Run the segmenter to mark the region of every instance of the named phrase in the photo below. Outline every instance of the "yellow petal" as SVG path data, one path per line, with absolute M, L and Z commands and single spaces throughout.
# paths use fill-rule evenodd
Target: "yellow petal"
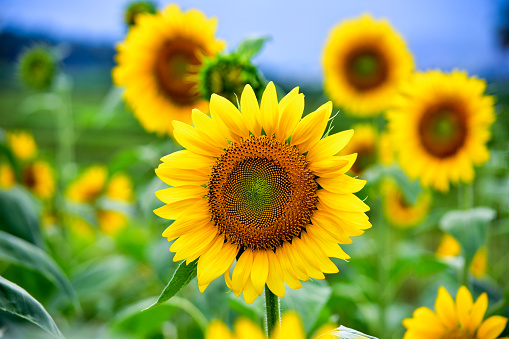
M 179 218 L 175 221 L 163 232 L 162 236 L 168 238 L 168 241 L 174 240 L 178 237 L 183 235 L 194 231 L 198 232 L 204 227 L 210 223 L 210 215 L 207 213 L 202 213 L 200 214 L 187 214 Z
M 252 304 L 257 297 L 257 294 L 254 287 L 252 282 L 251 279 L 248 279 L 248 280 L 245 287 L 243 291 L 243 296 L 247 304 Z
M 338 194 L 327 191 L 328 190 L 318 190 L 317 195 L 321 203 L 331 208 L 342 211 L 361 212 L 366 212 L 370 210 L 369 206 L 356 196 L 352 194 Z
M 235 339 L 267 339 L 265 335 L 262 331 L 259 326 L 255 324 L 246 318 L 241 317 L 236 320 L 234 325 Z M 256 294 L 255 297 L 256 299 Z
M 210 109 L 213 119 L 217 119 L 221 121 L 228 129 L 239 136 L 248 136 L 249 134 L 248 129 L 241 114 L 235 106 L 227 99 L 212 93 L 210 104 Z
M 167 155 L 161 158 L 161 161 L 169 165 L 174 168 L 193 169 L 197 167 L 210 167 L 214 165 L 216 161 L 213 157 L 200 155 L 192 152 L 188 150 L 180 150 Z
M 246 249 L 242 254 L 238 260 L 233 271 L 232 282 L 232 289 L 237 297 L 242 293 L 242 292 L 246 284 L 250 277 L 250 273 L 252 268 L 253 262 L 253 251 L 250 249 Z
M 179 121 L 173 121 L 174 131 L 174 136 L 178 143 L 187 149 L 195 153 L 207 156 L 216 156 L 222 152 L 222 148 L 218 146 L 211 143 L 205 135 L 195 128 L 187 124 L 183 123 Z
M 331 156 L 331 157 L 318 161 L 314 161 L 309 164 L 309 168 L 316 176 L 321 176 L 329 174 L 333 172 L 335 173 L 334 177 L 337 177 L 336 173 L 340 171 L 343 173 L 347 171 L 344 170 L 349 163 L 348 161 L 341 158 L 337 156 Z
M 482 339 L 493 339 L 497 338 L 499 334 L 503 331 L 506 325 L 508 320 L 506 317 L 498 316 L 492 316 L 484 321 L 477 332 L 477 338 Z
M 301 153 L 304 153 L 310 150 L 322 137 L 332 110 L 332 103 L 328 102 L 313 112 L 305 116 L 297 125 L 291 139 L 291 145 L 297 145 Z
M 205 339 L 233 339 L 232 335 L 230 331 L 226 326 L 224 323 L 219 320 L 214 320 L 209 323 L 209 324 L 206 332 Z
M 281 321 L 280 326 L 276 326 L 276 327 L 270 339 L 290 339 L 288 338 L 297 339 L 305 339 L 305 333 L 301 322 L 299 316 L 295 313 L 290 311 L 283 314 Z
M 238 252 L 238 246 L 228 243 L 224 243 L 220 251 L 216 254 L 209 251 L 206 252 L 202 255 L 198 264 L 197 277 L 200 284 L 204 284 L 209 283 L 221 275 L 223 275 L 225 271 L 229 269 L 235 259 Z
M 217 231 L 212 224 L 210 227 L 205 227 L 199 232 L 195 232 L 184 235 L 180 237 L 174 242 L 170 248 L 170 251 L 175 252 L 175 255 L 173 259 L 175 262 L 187 259 L 188 263 L 193 261 L 199 257 L 202 253 L 206 251 L 215 239 Z
M 304 96 L 301 92 L 288 103 L 283 106 L 285 108 L 281 112 L 280 120 L 277 126 L 275 136 L 280 140 L 287 140 L 294 131 L 302 116 L 304 108 Z M 282 106 L 280 103 L 280 107 Z
M 267 278 L 267 285 L 270 290 L 275 294 L 280 297 L 284 297 L 285 293 L 284 280 L 283 272 L 279 261 L 275 253 L 271 250 L 267 250 L 267 253 L 269 265 L 269 270 Z
M 350 170 L 354 163 L 357 157 L 357 153 L 356 153 L 344 156 L 335 156 L 336 161 L 345 160 L 348 162 L 346 165 L 336 172 L 328 171 L 324 170 L 320 173 L 320 177 L 327 178 L 334 178 L 338 176 L 342 175 Z
M 468 328 L 472 331 L 476 330 L 480 325 L 484 317 L 486 310 L 487 310 L 488 302 L 487 294 L 484 291 L 478 298 L 474 304 L 472 308 L 472 311 L 470 317 L 470 322 L 471 323 L 467 324 Z
M 170 203 L 182 200 L 194 198 L 202 198 L 208 193 L 207 189 L 201 186 L 191 185 L 186 185 L 182 186 L 178 186 L 156 191 L 155 194 L 158 199 L 167 204 Z
M 408 329 L 407 333 L 415 332 L 420 333 L 421 337 L 416 338 L 435 338 L 441 335 L 445 330 L 444 326 L 437 315 L 428 308 L 424 307 L 420 307 L 414 311 L 412 319 L 403 319 L 403 325 Z
M 298 289 L 302 287 L 302 286 L 294 271 L 292 266 L 290 264 L 288 259 L 286 255 L 282 250 L 282 246 L 276 250 L 276 255 L 281 265 L 281 268 L 283 273 L 284 281 L 290 288 L 294 289 Z
M 451 296 L 445 288 L 441 286 L 438 291 L 438 295 L 435 304 L 435 310 L 440 319 L 441 319 L 442 323 L 450 329 L 456 329 L 458 326 L 454 302 Z
M 248 129 L 256 136 L 261 136 L 261 128 L 262 128 L 260 120 L 260 110 L 256 96 L 251 86 L 248 83 L 244 88 L 243 92 L 241 96 L 241 111 L 244 118 L 246 122 Z
M 351 130 L 342 131 L 338 133 L 328 136 L 318 141 L 318 143 L 311 148 L 306 156 L 306 160 L 311 161 L 329 157 L 335 155 L 343 149 L 348 143 L 354 134 L 354 129 L 349 129 Z
M 465 286 L 461 286 L 458 291 L 456 297 L 456 313 L 457 311 L 459 321 L 462 327 L 466 328 L 470 320 L 470 315 L 473 305 L 473 301 L 472 296 L 468 290 Z
M 267 86 L 262 96 L 260 108 L 260 112 L 261 124 L 264 131 L 266 135 L 270 137 L 274 133 L 279 120 L 280 113 L 278 104 L 277 95 L 276 89 L 274 84 L 271 80 Z
M 194 126 L 204 134 L 208 136 L 211 141 L 217 146 L 224 148 L 228 147 L 228 143 L 227 139 L 228 135 L 225 135 L 224 132 L 215 121 L 208 116 L 197 109 L 192 109 L 192 118 Z
M 254 257 L 251 272 L 251 279 L 256 292 L 260 296 L 262 293 L 268 276 L 269 266 L 267 254 L 265 250 L 261 250 L 257 251 L 254 251 Z
M 194 199 L 188 199 L 175 202 L 168 204 L 154 210 L 153 212 L 158 216 L 162 218 L 173 220 L 178 218 L 185 213 L 186 213 L 199 206 L 203 206 L 204 201 L 206 204 L 206 199 L 196 198 Z
M 355 193 L 361 190 L 366 184 L 366 180 L 362 180 L 350 177 L 344 173 L 343 175 L 336 176 L 331 178 L 327 178 L 319 177 L 316 181 L 321 187 L 330 192 L 341 194 Z
M 310 236 L 309 236 L 307 232 L 302 232 L 301 237 L 303 244 L 309 249 L 313 252 L 315 260 L 318 260 L 319 268 L 325 273 L 335 273 L 340 272 L 336 266 L 328 257 L 320 246 L 320 243 L 315 242 L 315 240 Z
M 285 108 L 293 99 L 299 95 L 299 87 L 294 87 L 289 93 L 283 97 L 279 103 L 279 111 L 282 112 L 283 112 Z
M 199 186 L 205 184 L 207 184 L 209 179 L 208 174 L 195 170 L 191 169 L 171 168 L 163 167 L 162 163 L 155 171 L 156 174 L 162 181 L 171 186 L 190 185 L 195 185 Z

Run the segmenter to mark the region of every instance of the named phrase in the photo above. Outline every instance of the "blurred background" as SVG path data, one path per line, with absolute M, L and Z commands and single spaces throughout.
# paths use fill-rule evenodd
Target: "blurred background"
M 59 57 L 63 76 L 56 85 L 65 93 L 67 110 L 72 111 L 75 148 L 67 175 L 73 178 L 89 166 L 101 164 L 112 179 L 118 171 L 131 177 L 129 205 L 120 207 L 125 211 L 127 226 L 119 233 L 97 230 L 100 213 L 109 202 L 98 199 L 91 232 L 75 217 L 63 216 L 69 225 L 56 225 L 60 205 L 85 219 L 91 210 L 58 201 L 52 206 L 19 196 L 31 217 L 10 218 L 21 226 L 32 217 L 41 231 L 21 230 L 17 235 L 42 248 L 62 270 L 62 275 L 10 262 L 0 262 L 0 275 L 20 285 L 42 303 L 68 338 L 112 337 L 127 338 L 200 338 L 209 320 L 220 318 L 230 326 L 240 314 L 260 323 L 263 313 L 261 297 L 251 306 L 230 294 L 221 278 L 214 281 L 204 294 L 200 294 L 194 281 L 169 303 L 143 313 L 141 309 L 150 305 L 164 288 L 177 266 L 168 250 L 170 244 L 160 236 L 168 223 L 151 212 L 162 204 L 154 196 L 155 191 L 165 187 L 154 174 L 159 158 L 180 148 L 169 138 L 146 132 L 120 98 L 122 91 L 112 85 L 111 69 L 115 66 L 115 47 L 129 32 L 123 17 L 129 1 L 0 0 L 0 127 L 2 132 L 23 129 L 32 133 L 44 159 L 59 158 L 58 122 L 50 112 L 55 109 L 51 98 L 34 94 L 19 81 L 18 58 L 28 47 L 42 43 L 52 46 Z M 377 19 L 386 18 L 403 37 L 415 59 L 417 70 L 464 70 L 487 81 L 487 94 L 496 96 L 497 121 L 493 127 L 493 138 L 489 145 L 492 157 L 486 166 L 476 171 L 475 201 L 496 211 L 489 237 L 493 240 L 487 264 L 489 268 L 474 284 L 475 295 L 487 290 L 490 297 L 490 312 L 507 312 L 509 268 L 507 251 L 509 228 L 509 0 L 433 0 L 417 2 L 388 0 L 290 2 L 263 0 L 250 3 L 222 0 L 218 1 L 178 1 L 182 10 L 196 8 L 218 21 L 216 37 L 227 41 L 227 50 L 233 51 L 245 37 L 270 36 L 269 40 L 253 60 L 267 79 L 276 82 L 284 92 L 298 85 L 306 96 L 306 114 L 328 100 L 323 91 L 322 51 L 330 29 L 343 20 L 370 13 Z M 382 338 L 401 338 L 405 330 L 400 322 L 420 306 L 433 306 L 438 286 L 445 285 L 456 292 L 459 263 L 454 260 L 445 262 L 435 255 L 443 234 L 437 224 L 446 211 L 457 207 L 455 199 L 460 192 L 454 187 L 449 194 L 435 194 L 433 205 L 424 221 L 417 227 L 406 231 L 391 230 L 386 241 L 398 245 L 384 251 L 376 244 L 381 234 L 374 228 L 383 220 L 381 200 L 377 200 L 377 182 L 357 194 L 362 199 L 368 197 L 373 228 L 344 249 L 353 257 L 350 263 L 336 261 L 341 272 L 323 281 L 308 282 L 301 290 L 288 290 L 282 308 L 297 310 L 309 335 L 326 323 L 342 324 Z M 39 329 L 5 313 L 0 313 L 0 338 L 3 329 L 20 338 L 30 335 L 42 335 Z M 356 119 L 340 116 L 336 130 L 348 129 Z M 381 272 L 380 255 L 390 259 L 386 273 Z M 59 283 L 60 278 L 68 281 L 74 292 L 65 293 L 67 282 Z M 380 280 L 391 289 L 381 295 Z M 158 9 L 165 7 L 171 1 L 156 1 Z M 4 205 L 2 211 L 13 213 L 11 207 Z

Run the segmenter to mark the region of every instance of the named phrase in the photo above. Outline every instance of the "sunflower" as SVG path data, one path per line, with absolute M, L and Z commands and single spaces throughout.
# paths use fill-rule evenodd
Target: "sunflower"
M 48 163 L 44 161 L 38 160 L 28 165 L 23 169 L 22 176 L 22 181 L 23 185 L 29 189 L 33 194 L 42 199 L 46 199 L 50 198 L 54 195 L 55 191 L 55 182 L 52 168 Z
M 495 120 L 493 105 L 494 101 L 493 97 L 483 95 L 486 85 L 484 81 L 476 78 L 468 78 L 466 73 L 457 71 L 447 75 L 436 70 L 425 73 L 417 73 L 404 88 L 395 108 L 388 112 L 389 125 L 401 166 L 412 179 L 419 178 L 424 186 L 432 186 L 437 190 L 448 191 L 450 182 L 456 183 L 460 181 L 471 184 L 474 177 L 473 165 L 480 165 L 488 160 L 489 154 L 486 144 L 490 137 L 490 126 Z
M 215 320 L 210 323 L 206 332 L 205 339 L 267 339 L 267 338 L 259 326 L 246 318 L 240 318 L 235 321 L 233 334 L 224 323 L 219 320 Z M 270 339 L 283 339 L 287 338 L 298 339 L 304 339 L 306 338 L 303 326 L 299 316 L 295 313 L 291 311 L 284 313 L 281 319 L 281 326 L 276 328 Z M 332 339 L 337 337 L 329 333 L 337 327 L 327 324 L 319 328 L 316 333 L 311 337 L 314 339 Z
M 121 173 L 117 173 L 111 178 L 108 184 L 106 191 L 106 196 L 111 199 L 114 200 L 128 202 L 132 200 L 133 196 L 133 191 L 132 182 L 129 176 L 125 174 Z
M 403 339 L 495 339 L 504 329 L 507 322 L 507 318 L 500 316 L 494 316 L 482 321 L 488 305 L 488 298 L 486 293 L 482 293 L 474 303 L 470 292 L 465 286 L 461 286 L 457 293 L 455 303 L 451 296 L 443 286 L 439 288 L 438 294 L 435 304 L 435 312 L 425 307 L 421 307 L 414 311 L 413 318 L 403 320 L 403 324 L 407 330 Z
M 197 88 L 196 73 L 203 60 L 203 56 L 211 56 L 224 49 L 224 42 L 214 38 L 216 23 L 216 19 L 207 19 L 202 12 L 195 10 L 183 12 L 175 5 L 170 5 L 161 12 L 154 14 L 142 13 L 137 16 L 136 25 L 131 28 L 125 40 L 116 47 L 118 52 L 116 59 L 118 64 L 113 71 L 113 79 L 117 85 L 126 87 L 124 95 L 126 100 L 133 109 L 138 120 L 147 131 L 163 134 L 171 133 L 171 121 L 175 119 L 191 123 L 190 111 L 194 108 L 206 110 L 207 102 L 200 98 L 200 94 Z
M 376 128 L 370 124 L 358 124 L 351 127 L 355 130 L 355 134 L 352 138 L 349 144 L 344 147 L 340 154 L 345 154 L 357 153 L 357 160 L 350 169 L 350 172 L 355 175 L 361 175 L 365 169 L 376 162 L 377 154 L 377 143 L 378 133 Z
M 336 105 L 343 107 L 350 113 L 361 116 L 368 116 L 376 114 L 389 108 L 401 82 L 407 80 L 413 70 L 413 59 L 402 38 L 391 26 L 387 20 L 375 20 L 369 15 L 364 15 L 359 18 L 352 20 L 347 20 L 334 27 L 330 33 L 323 52 L 322 58 L 325 80 L 325 90 Z
M 394 147 L 390 136 L 388 132 L 385 131 L 380 134 L 380 137 L 378 143 L 379 144 L 378 151 L 378 158 L 381 164 L 386 165 L 390 165 L 394 163 L 395 161 Z
M 27 161 L 33 159 L 37 154 L 37 147 L 33 136 L 31 133 L 24 131 L 14 131 L 7 133 L 7 143 L 16 158 L 22 161 Z
M 416 202 L 412 204 L 404 197 L 403 193 L 393 181 L 385 180 L 382 186 L 382 192 L 384 197 L 383 202 L 383 208 L 386 219 L 393 225 L 400 228 L 407 228 L 414 227 L 424 219 L 428 213 L 431 201 L 431 196 L 429 192 L 422 192 L 417 198 Z
M 102 194 L 107 179 L 108 173 L 106 167 L 101 165 L 95 165 L 88 168 L 76 179 L 70 184 L 67 190 L 67 196 L 69 200 L 79 203 L 92 203 Z
M 246 85 L 240 99 L 241 112 L 229 101 L 217 95 L 212 95 L 210 104 L 211 118 L 196 109 L 192 112 L 193 126 L 174 120 L 174 137 L 186 149 L 164 156 L 156 172 L 160 179 L 173 187 L 156 192 L 157 197 L 167 204 L 153 211 L 160 217 L 177 220 L 162 233 L 170 241 L 178 238 L 169 249 L 175 253 L 174 262 L 186 259 L 188 263 L 198 259 L 197 274 L 199 287 L 202 293 L 211 281 L 223 274 L 227 284 L 238 297 L 242 292 L 247 303 L 252 303 L 262 292 L 265 284 L 277 296 L 284 297 L 284 283 L 293 288 L 301 288 L 300 280 L 324 279 L 323 273 L 334 273 L 339 271 L 329 257 L 345 259 L 350 258 L 338 244 L 352 243 L 350 237 L 360 235 L 371 226 L 365 213 L 370 208 L 353 194 L 365 186 L 365 181 L 352 178 L 345 174 L 357 159 L 355 154 L 340 156 L 336 155 L 348 142 L 353 134 L 353 129 L 322 138 L 332 110 L 332 103 L 328 102 L 301 120 L 304 106 L 304 95 L 295 88 L 278 103 L 275 86 L 271 81 L 263 93 L 260 107 L 251 85 Z M 229 271 L 236 257 L 237 261 L 231 279 Z
M 118 231 L 122 229 L 127 225 L 128 221 L 126 215 L 118 211 L 112 210 L 99 210 L 97 213 L 97 218 L 99 227 L 102 232 L 109 235 L 114 235 L 118 233 Z
M 0 165 L 0 188 L 5 189 L 9 189 L 14 186 L 16 180 L 14 172 L 11 166 L 7 164 L 3 163 L 1 164 Z
M 461 254 L 461 246 L 459 242 L 452 236 L 446 233 L 443 237 L 435 253 L 440 258 L 446 260 L 451 258 L 456 257 Z M 474 277 L 479 278 L 483 277 L 487 272 L 487 246 L 481 246 L 474 255 L 470 268 L 470 271 Z

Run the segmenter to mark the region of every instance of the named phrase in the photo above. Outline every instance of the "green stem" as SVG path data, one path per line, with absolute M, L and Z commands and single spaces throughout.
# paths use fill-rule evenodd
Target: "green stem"
M 379 315 L 379 329 L 380 333 L 385 333 L 386 329 L 386 312 L 388 304 L 388 298 L 390 293 L 388 279 L 389 281 L 390 259 L 390 250 L 392 247 L 389 225 L 385 222 L 385 218 L 383 214 L 383 208 L 382 199 L 378 199 L 377 208 L 378 206 L 378 242 L 379 246 L 378 255 L 378 277 L 380 286 L 379 303 L 380 310 Z
M 467 210 L 473 208 L 473 184 L 463 184 L 458 187 L 458 205 L 459 209 Z M 471 291 L 472 289 L 469 278 L 470 268 L 472 262 L 472 258 L 467 258 L 464 254 L 464 263 L 461 276 L 461 283 L 465 286 Z M 464 225 L 465 229 L 465 232 L 471 232 L 471 226 L 468 220 L 466 225 Z
M 265 294 L 266 316 L 266 331 L 268 338 L 270 336 L 277 326 L 279 326 L 280 320 L 280 309 L 279 298 L 273 293 L 270 290 L 266 285 L 265 287 Z

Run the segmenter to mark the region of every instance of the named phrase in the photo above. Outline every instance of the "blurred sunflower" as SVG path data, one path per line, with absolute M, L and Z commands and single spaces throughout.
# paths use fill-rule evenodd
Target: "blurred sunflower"
M 211 56 L 224 49 L 224 42 L 214 38 L 216 23 L 216 19 L 207 19 L 202 12 L 195 10 L 183 12 L 175 5 L 170 5 L 161 12 L 154 14 L 143 13 L 138 15 L 136 25 L 131 28 L 125 40 L 117 46 L 118 53 L 116 57 L 117 65 L 113 70 L 113 77 L 115 84 L 126 87 L 124 95 L 125 99 L 134 110 L 136 117 L 147 131 L 162 134 L 170 134 L 172 130 L 171 125 L 172 120 L 177 119 L 187 123 L 191 122 L 190 112 L 194 107 L 205 111 L 208 105 L 206 100 L 201 99 L 196 82 L 198 68 L 203 63 L 203 56 Z
M 0 188 L 7 189 L 9 189 L 14 186 L 14 185 L 16 181 L 15 174 L 11 166 L 5 163 L 1 163 L 3 164 L 0 164 Z
M 400 228 L 409 228 L 417 225 L 425 218 L 429 211 L 431 200 L 431 194 L 428 192 L 421 193 L 414 204 L 408 202 L 403 193 L 393 181 L 387 181 L 382 184 L 383 202 L 383 207 L 384 213 L 388 221 L 393 225 Z
M 111 199 L 121 201 L 128 202 L 132 200 L 133 196 L 133 187 L 132 182 L 129 176 L 125 174 L 121 173 L 117 173 L 111 178 L 108 184 L 106 191 L 106 196 Z
M 102 194 L 108 175 L 106 166 L 100 165 L 95 165 L 88 168 L 70 184 L 67 190 L 67 198 L 71 201 L 79 203 L 92 203 Z
M 116 234 L 127 225 L 128 221 L 127 216 L 123 213 L 113 210 L 99 210 L 97 213 L 97 219 L 100 230 L 104 233 L 110 235 L 114 235 Z
M 378 141 L 379 146 L 378 149 L 378 158 L 381 164 L 388 165 L 393 164 L 395 160 L 394 147 L 391 138 L 388 132 L 384 131 L 384 132 L 380 133 L 380 137 Z
M 255 324 L 250 320 L 246 318 L 240 318 L 235 321 L 233 334 L 224 323 L 219 320 L 215 320 L 210 322 L 206 332 L 205 339 L 267 339 L 264 333 L 259 326 Z M 297 339 L 304 339 L 306 338 L 303 326 L 299 316 L 295 313 L 291 311 L 284 313 L 281 319 L 281 326 L 276 328 L 270 339 L 284 339 L 288 338 Z M 335 329 L 335 326 L 328 324 L 318 329 L 318 331 L 310 338 L 331 339 L 336 338 L 336 336 L 327 333 Z
M 22 184 L 32 192 L 36 196 L 42 199 L 46 199 L 50 198 L 54 195 L 55 191 L 55 182 L 52 168 L 48 163 L 44 161 L 38 160 L 28 165 L 23 169 L 22 176 Z
M 345 259 L 350 258 L 338 244 L 352 243 L 350 237 L 360 235 L 371 226 L 365 213 L 370 208 L 353 194 L 364 186 L 366 182 L 345 175 L 354 162 L 357 155 L 335 156 L 351 139 L 353 129 L 322 138 L 333 106 L 329 101 L 301 120 L 304 107 L 304 95 L 295 88 L 278 103 L 275 86 L 271 81 L 263 93 L 260 108 L 252 87 L 247 84 L 240 99 L 241 112 L 231 102 L 220 96 L 212 95 L 210 104 L 211 118 L 195 109 L 192 114 L 194 127 L 178 121 L 174 122 L 174 137 L 186 149 L 164 156 L 156 172 L 160 179 L 173 187 L 156 192 L 157 197 L 167 204 L 154 211 L 159 217 L 177 220 L 164 231 L 163 236 L 175 241 L 169 250 L 175 252 L 174 261 L 186 259 L 188 263 L 199 258 L 197 272 L 199 287 L 202 293 L 211 281 L 223 274 L 227 284 L 238 297 L 242 292 L 247 303 L 252 303 L 262 292 L 265 284 L 277 296 L 284 297 L 284 282 L 293 289 L 302 287 L 299 280 L 324 279 L 323 273 L 334 273 L 339 271 L 329 257 Z M 237 263 L 230 278 L 229 269 L 237 257 Z
M 22 161 L 27 161 L 33 159 L 37 154 L 37 146 L 34 139 L 33 135 L 29 132 L 23 131 L 13 131 L 7 133 L 7 143 L 16 158 Z
M 461 252 L 461 246 L 459 242 L 452 236 L 446 233 L 442 238 L 435 253 L 439 258 L 446 259 L 459 256 Z M 481 246 L 474 255 L 470 268 L 470 271 L 474 277 L 479 278 L 483 277 L 487 272 L 487 246 Z
M 412 56 L 406 47 L 404 40 L 391 26 L 387 20 L 375 20 L 369 15 L 365 15 L 353 20 L 347 20 L 334 27 L 330 33 L 323 51 L 322 60 L 325 79 L 325 90 L 336 105 L 343 107 L 350 113 L 361 116 L 368 116 L 377 114 L 389 108 L 401 83 L 409 78 L 414 67 Z
M 480 165 L 488 160 L 489 154 L 486 144 L 490 137 L 490 125 L 495 121 L 493 97 L 483 95 L 486 85 L 484 81 L 476 78 L 468 78 L 465 72 L 454 71 L 450 74 L 445 74 L 438 71 L 431 71 L 426 73 L 416 73 L 405 87 L 394 109 L 388 112 L 390 134 L 394 136 L 394 142 L 401 166 L 412 179 L 419 178 L 423 186 L 432 186 L 437 190 L 448 191 L 450 182 L 456 183 L 460 181 L 471 183 L 474 177 L 473 165 Z
M 488 305 L 488 298 L 486 293 L 482 293 L 474 303 L 470 292 L 465 286 L 461 286 L 456 295 L 456 303 L 444 287 L 439 288 L 438 294 L 435 304 L 435 312 L 425 307 L 421 307 L 414 311 L 413 318 L 403 320 L 403 324 L 407 330 L 403 339 L 495 339 L 504 329 L 507 322 L 507 318 L 500 316 L 492 316 L 483 321 L 484 316 Z
M 355 134 L 347 145 L 343 149 L 340 154 L 347 155 L 345 154 L 357 153 L 357 159 L 349 171 L 355 175 L 361 175 L 365 169 L 376 162 L 378 145 L 378 131 L 372 124 L 358 124 L 351 127 L 355 130 Z

